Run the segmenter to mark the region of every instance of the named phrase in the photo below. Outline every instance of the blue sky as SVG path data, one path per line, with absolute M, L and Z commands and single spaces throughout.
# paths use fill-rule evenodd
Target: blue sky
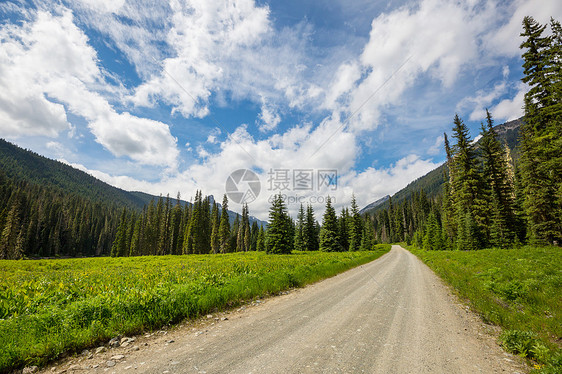
M 490 109 L 497 124 L 521 116 L 525 86 L 521 83 L 520 34 L 522 17 L 530 14 L 541 22 L 562 18 L 562 3 L 556 0 L 484 1 L 421 0 L 417 1 L 327 1 L 176 0 L 152 2 L 121 0 L 83 0 L 75 1 L 9 1 L 0 3 L 0 136 L 43 155 L 66 162 L 120 188 L 174 196 L 179 191 L 186 200 L 198 190 L 221 197 L 228 177 L 236 169 L 255 170 L 263 186 L 259 197 L 249 205 L 251 214 L 266 220 L 269 196 L 280 191 L 267 188 L 273 171 L 311 169 L 315 179 L 322 170 L 337 170 L 337 186 L 315 182 L 308 191 L 287 188 L 281 191 L 295 201 L 312 203 L 320 214 L 322 197 L 333 196 L 337 208 L 347 205 L 354 193 L 360 206 L 393 193 L 440 164 L 444 159 L 442 132 L 450 132 L 454 113 L 460 114 L 476 137 L 485 107 Z M 291 202 L 290 209 L 294 213 L 299 205 Z M 241 210 L 234 201 L 230 208 Z

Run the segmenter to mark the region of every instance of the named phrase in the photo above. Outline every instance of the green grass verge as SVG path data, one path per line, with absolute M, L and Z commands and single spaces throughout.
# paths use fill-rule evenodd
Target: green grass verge
M 382 247 L 369 252 L 324 253 L 320 252 L 301 252 L 290 255 L 269 255 L 254 252 L 216 255 L 161 256 L 122 258 L 99 258 L 50 260 L 0 261 L 0 373 L 29 365 L 42 365 L 66 352 L 76 352 L 102 343 L 115 336 L 138 333 L 234 306 L 244 301 L 315 282 L 380 257 L 391 248 Z
M 525 247 L 510 249 L 489 249 L 477 251 L 425 251 L 412 247 L 408 248 L 440 276 L 455 288 L 460 297 L 468 300 L 473 309 L 479 313 L 485 321 L 501 326 L 504 331 L 500 337 L 502 344 L 507 350 L 532 360 L 537 373 L 562 373 L 562 250 L 557 247 Z

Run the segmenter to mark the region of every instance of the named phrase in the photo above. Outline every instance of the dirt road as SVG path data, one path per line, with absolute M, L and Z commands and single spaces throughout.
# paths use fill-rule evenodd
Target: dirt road
M 391 252 L 373 262 L 319 283 L 235 312 L 218 316 L 214 315 L 198 325 L 181 327 L 162 335 L 136 338 L 134 349 L 120 347 L 89 358 L 81 357 L 60 365 L 55 370 L 107 373 L 366 373 L 522 373 L 526 369 L 516 358 L 503 352 L 478 319 L 456 300 L 438 278 L 412 254 L 398 246 L 393 246 Z

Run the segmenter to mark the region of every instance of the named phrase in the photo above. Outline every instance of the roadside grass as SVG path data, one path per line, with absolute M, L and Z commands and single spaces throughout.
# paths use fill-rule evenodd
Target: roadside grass
M 268 255 L 258 252 L 217 255 L 159 256 L 120 258 L 96 258 L 53 260 L 0 260 L 0 373 L 31 365 L 43 365 L 67 352 L 72 353 L 99 345 L 116 336 L 140 333 L 238 305 L 242 302 L 315 282 L 378 258 L 389 250 L 390 246 L 367 252 L 328 253 L 318 252 L 296 252 L 290 255 Z
M 527 246 L 510 249 L 488 249 L 476 251 L 425 251 L 411 246 L 407 248 L 417 256 L 441 277 L 455 288 L 460 297 L 468 300 L 473 309 L 479 313 L 486 322 L 496 324 L 504 329 L 500 337 L 503 347 L 507 350 L 532 360 L 534 365 L 534 373 L 562 373 L 562 249 L 555 247 L 537 247 Z

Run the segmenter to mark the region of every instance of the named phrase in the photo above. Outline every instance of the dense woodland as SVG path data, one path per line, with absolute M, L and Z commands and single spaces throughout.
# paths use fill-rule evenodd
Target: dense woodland
M 231 220 L 226 195 L 221 205 L 197 191 L 193 204 L 182 203 L 179 196 L 175 199 L 161 197 L 146 204 L 146 195 L 136 195 L 108 186 L 88 175 L 62 164 L 59 173 L 43 166 L 48 160 L 1 140 L 0 149 L 4 151 L 0 165 L 10 173 L 0 172 L 0 259 L 16 259 L 24 257 L 91 256 L 109 255 L 114 256 L 220 253 L 240 251 L 266 251 L 270 253 L 289 253 L 293 250 L 351 251 L 372 249 L 375 244 L 406 241 L 427 249 L 450 249 L 469 250 L 487 247 L 508 247 L 524 242 L 562 244 L 562 29 L 559 22 L 552 20 L 549 25 L 541 25 L 529 16 L 523 20 L 522 44 L 524 75 L 523 82 L 531 87 L 525 97 L 525 115 L 520 128 L 519 145 L 513 155 L 508 146 L 514 142 L 513 135 L 505 144 L 499 141 L 490 112 L 481 128 L 482 139 L 476 145 L 461 118 L 454 116 L 451 141 L 445 133 L 446 164 L 430 173 L 424 180 L 422 188 L 406 188 L 387 201 L 373 214 L 360 214 L 354 196 L 350 206 L 337 214 L 329 199 L 320 225 L 311 206 L 301 206 L 295 221 L 290 217 L 282 197 L 278 195 L 271 205 L 267 228 L 250 221 L 247 206 Z
M 68 193 L 56 188 L 48 187 L 8 177 L 0 170 L 0 204 L 3 208 L 0 212 L 0 259 L 15 259 L 27 256 L 53 257 L 58 256 L 89 256 L 109 254 L 119 220 L 119 208 Z

